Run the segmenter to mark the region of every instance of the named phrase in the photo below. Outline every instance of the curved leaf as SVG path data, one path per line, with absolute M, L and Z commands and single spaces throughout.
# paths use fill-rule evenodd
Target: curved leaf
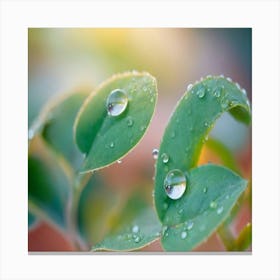
M 94 173 L 87 184 L 84 188 L 81 194 L 79 202 L 78 215 L 78 222 L 79 230 L 80 234 L 85 241 L 89 244 L 95 244 L 101 240 L 106 232 L 111 228 L 111 218 L 112 214 L 116 211 L 116 207 L 119 200 L 115 193 L 112 192 L 105 184 L 98 175 L 97 173 Z
M 80 172 L 87 172 L 109 165 L 125 155 L 138 143 L 143 136 L 151 120 L 154 110 L 157 98 L 156 79 L 147 73 L 141 73 L 133 72 L 116 75 L 106 81 L 95 91 L 86 100 L 77 116 L 74 127 L 74 131 L 76 142 L 80 150 L 87 155 Z M 107 108 L 107 97 L 116 89 L 122 90 L 128 99 L 127 105 L 122 113 L 116 116 L 108 115 Z
M 166 210 L 164 204 L 172 202 L 166 195 L 163 186 L 163 182 L 169 170 L 176 169 L 186 171 L 194 167 L 198 159 L 202 146 L 207 139 L 207 136 L 214 124 L 217 118 L 225 111 L 232 111 L 235 107 L 235 112 L 240 111 L 244 117 L 242 120 L 247 123 L 250 118 L 250 110 L 247 97 L 243 93 L 235 84 L 223 78 L 217 77 L 211 77 L 204 80 L 193 86 L 191 90 L 187 91 L 180 101 L 169 122 L 164 134 L 160 148 L 156 166 L 155 189 L 155 203 L 157 212 L 161 221 L 163 221 Z M 162 160 L 163 154 L 168 156 L 168 163 Z
M 160 235 L 161 225 L 159 221 L 153 208 L 150 206 L 142 199 L 136 195 L 134 197 L 130 198 L 125 206 L 116 218 L 114 224 L 115 224 L 110 231 L 101 242 L 92 247 L 92 250 L 96 251 L 100 250 L 129 251 L 139 249 L 153 242 L 158 239 Z
M 32 144 L 28 158 L 28 202 L 30 208 L 34 209 L 35 213 L 42 213 L 43 216 L 50 220 L 63 229 L 67 228 L 67 217 L 66 210 L 71 191 L 70 186 L 71 178 L 70 180 L 70 175 L 61 161 L 51 153 L 47 149 L 38 137 Z
M 207 238 L 228 215 L 240 195 L 246 188 L 247 182 L 226 168 L 210 164 L 211 165 L 205 165 L 192 169 L 188 175 L 188 183 L 187 190 L 184 196 L 175 203 L 170 203 L 163 223 L 166 225 L 161 242 L 165 250 L 170 251 L 187 251 L 192 249 L 201 242 Z
M 217 119 L 223 112 L 228 111 L 238 120 L 246 123 L 250 123 L 250 109 L 247 97 L 237 84 L 232 83 L 231 80 L 220 77 L 208 77 L 190 88 L 181 99 L 169 122 L 164 134 L 160 148 L 156 166 L 155 187 L 155 204 L 158 216 L 164 225 L 168 226 L 173 225 L 170 229 L 170 237 L 162 240 L 164 245 L 167 250 L 174 249 L 190 250 L 201 241 L 223 221 L 224 215 L 219 215 L 208 219 L 213 221 L 203 235 L 199 235 L 192 242 L 184 247 L 180 247 L 179 243 L 175 244 L 176 240 L 175 235 L 182 231 L 183 223 L 188 221 L 186 217 L 181 212 L 176 220 L 173 216 L 174 214 L 172 209 L 181 206 L 179 205 L 189 197 L 188 184 L 190 184 L 199 190 L 209 181 L 210 180 L 201 173 L 208 171 L 207 175 L 211 177 L 220 172 L 220 167 L 210 165 L 210 169 L 197 169 L 201 171 L 193 169 L 197 162 L 203 144 L 207 141 L 209 132 Z M 166 193 L 164 187 L 164 181 L 169 171 L 178 169 L 184 173 L 187 181 L 187 189 L 181 198 L 174 200 L 169 198 Z M 226 188 L 229 183 L 227 179 L 231 177 L 233 173 L 229 169 L 224 169 L 224 177 L 216 177 L 216 181 L 211 183 L 215 185 L 221 184 L 221 189 L 226 196 Z M 243 186 L 242 188 L 236 188 L 240 191 L 232 204 L 227 204 L 223 206 L 226 214 L 230 210 L 238 197 L 244 188 L 244 180 L 235 174 L 235 178 L 234 185 Z M 205 180 L 203 182 L 196 176 L 189 182 L 193 172 L 201 172 L 200 176 Z M 204 197 L 202 192 L 198 192 L 194 199 L 199 202 Z M 202 205 L 197 205 L 195 216 L 199 214 L 202 210 Z M 174 247 L 169 247 L 169 240 L 173 235 L 173 239 Z M 187 204 L 184 204 L 185 210 L 192 211 Z M 201 184 L 205 184 L 202 186 L 196 183 L 196 179 Z M 198 217 L 197 223 L 203 223 Z M 208 196 L 211 197 L 211 193 L 207 192 Z
M 81 165 L 83 159 L 83 155 L 77 148 L 75 142 L 74 144 L 73 129 L 74 121 L 79 110 L 82 104 L 86 98 L 89 94 L 89 91 L 85 90 L 79 90 L 67 95 L 61 96 L 57 98 L 52 100 L 47 104 L 38 118 L 34 124 L 31 130 L 33 135 L 40 132 L 42 136 L 55 152 L 59 154 L 64 156 L 67 161 L 76 169 Z

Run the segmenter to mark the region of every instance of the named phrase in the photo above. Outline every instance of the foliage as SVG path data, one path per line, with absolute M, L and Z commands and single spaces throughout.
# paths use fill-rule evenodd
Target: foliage
M 153 205 L 145 199 L 143 192 L 136 192 L 123 199 L 107 185 L 98 174 L 98 170 L 119 161 L 142 140 L 154 114 L 157 98 L 157 90 L 156 79 L 149 74 L 134 71 L 116 75 L 104 82 L 90 94 L 85 90 L 76 91 L 47 105 L 34 124 L 30 132 L 28 164 L 29 222 L 31 227 L 36 219 L 47 220 L 70 236 L 79 249 L 92 247 L 93 251 L 102 250 L 125 251 L 137 250 L 159 239 L 165 251 L 188 251 L 193 249 L 216 231 L 222 233 L 222 229 L 230 224 L 236 206 L 247 186 L 247 181 L 241 177 L 231 154 L 222 144 L 212 139 L 208 141 L 208 134 L 218 118 L 225 112 L 229 111 L 236 120 L 249 124 L 251 117 L 249 102 L 244 90 L 230 80 L 222 77 L 208 77 L 190 86 L 179 102 L 169 121 L 164 133 L 158 153 L 154 186 L 154 201 Z M 203 143 L 219 155 L 225 166 L 213 164 L 197 165 Z M 251 227 L 247 226 L 242 232 L 229 250 L 244 250 L 250 245 Z

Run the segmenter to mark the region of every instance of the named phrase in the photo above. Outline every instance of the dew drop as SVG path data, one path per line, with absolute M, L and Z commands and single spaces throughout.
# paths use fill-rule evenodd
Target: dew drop
M 171 138 L 174 139 L 176 134 L 175 134 L 174 130 L 171 134 Z
M 247 94 L 245 89 L 244 88 L 241 90 L 244 95 L 246 96 Z
M 229 199 L 229 195 L 227 194 L 225 198 L 228 200 Z
M 169 198 L 173 199 L 175 200 L 181 198 L 184 193 L 186 189 L 186 178 L 182 172 L 182 171 L 178 169 L 174 169 L 174 170 L 169 171 L 164 180 L 164 187 L 165 191 Z
M 208 122 L 205 122 L 204 125 L 206 127 L 210 126 L 209 125 Z
M 239 84 L 237 83 L 236 82 L 236 86 L 240 91 L 241 88 Z
M 207 193 L 207 188 L 205 186 L 203 189 L 203 193 Z
M 165 153 L 164 152 L 161 156 L 162 162 L 164 163 L 168 163 L 169 159 L 169 156 Z
M 185 239 L 187 236 L 187 232 L 185 231 L 184 230 L 181 234 L 181 239 Z
M 127 125 L 128 127 L 132 127 L 134 123 L 133 119 L 130 117 L 128 117 L 127 120 Z
M 192 89 L 193 85 L 191 84 L 190 83 L 187 87 L 187 91 L 190 91 Z
M 206 92 L 204 87 L 202 87 L 198 90 L 197 95 L 199 98 L 203 98 L 204 97 Z
M 157 149 L 153 149 L 152 151 L 152 155 L 154 159 L 157 159 L 158 157 L 159 150 Z
M 228 80 L 226 81 L 232 82 L 232 79 L 229 77 L 225 78 Z
M 146 128 L 146 126 L 142 125 L 140 128 L 141 131 L 144 131 Z
M 187 227 L 188 230 L 191 230 L 193 228 L 194 222 L 193 221 L 189 221 Z
M 218 98 L 219 97 L 221 96 L 221 88 L 217 88 L 214 92 L 214 96 Z
M 112 116 L 117 116 L 124 112 L 124 111 L 126 108 L 128 103 L 128 99 L 126 94 L 123 90 L 119 89 L 114 89 L 109 95 L 107 99 L 106 105 L 108 114 Z
M 141 240 L 142 239 L 138 236 L 137 235 L 134 239 L 135 243 L 139 243 Z
M 122 160 L 118 159 L 120 160 L 117 160 L 117 163 L 120 164 L 122 163 Z
M 168 204 L 166 203 L 164 203 L 163 206 L 164 209 L 167 209 L 168 208 Z
M 138 225 L 134 225 L 132 229 L 133 234 L 134 233 L 138 233 L 139 231 L 139 226 Z
M 114 142 L 111 142 L 110 144 L 110 148 L 114 148 L 115 145 Z
M 217 207 L 217 202 L 213 201 L 211 201 L 210 204 L 210 208 L 214 209 L 215 208 Z
M 223 211 L 224 210 L 223 206 L 220 206 L 217 210 L 217 214 L 220 215 Z
M 183 213 L 183 209 L 179 209 L 178 212 L 178 214 L 182 214 Z
M 218 77 L 223 78 L 224 78 L 224 75 L 222 74 Z
M 212 76 L 211 75 L 207 75 L 206 78 L 211 78 Z

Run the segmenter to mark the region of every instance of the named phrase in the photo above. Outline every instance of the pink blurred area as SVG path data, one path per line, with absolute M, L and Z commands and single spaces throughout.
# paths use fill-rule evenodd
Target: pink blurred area
M 189 29 L 185 28 L 171 29 L 167 28 L 155 29 L 58 29 L 29 29 L 29 126 L 34 120 L 45 103 L 52 97 L 79 85 L 94 87 L 114 73 L 135 69 L 140 71 L 144 70 L 149 72 L 157 78 L 159 95 L 155 115 L 145 136 L 139 144 L 123 159 L 121 164 L 114 164 L 100 171 L 101 176 L 106 179 L 106 183 L 113 189 L 121 193 L 132 192 L 144 185 L 148 185 L 152 196 L 154 168 L 154 160 L 151 154 L 153 148 L 158 148 L 167 123 L 177 103 L 189 84 L 209 74 L 230 76 L 235 81 L 245 88 L 251 101 L 251 29 Z M 244 177 L 251 179 L 251 130 L 241 125 L 235 125 L 230 132 L 222 129 L 215 131 L 213 137 L 222 141 L 233 152 Z M 67 238 L 45 222 L 42 222 L 28 234 L 28 251 L 75 251 L 76 249 Z M 251 221 L 251 209 L 250 205 L 245 205 L 238 214 L 232 230 L 235 237 L 247 223 Z M 225 249 L 217 234 L 213 234 L 206 242 L 197 247 L 194 251 L 224 251 Z M 142 249 L 142 251 L 162 251 L 159 240 Z M 218 160 L 215 156 L 205 153 L 201 159 L 201 163 L 210 161 L 217 162 Z M 220 127 L 227 127 L 227 119 L 224 119 Z

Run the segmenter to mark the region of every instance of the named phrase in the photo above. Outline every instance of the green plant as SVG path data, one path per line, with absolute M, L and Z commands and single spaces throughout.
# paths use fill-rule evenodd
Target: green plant
M 227 111 L 234 116 L 236 120 L 249 124 L 251 117 L 249 102 L 244 90 L 230 80 L 219 76 L 210 76 L 190 86 L 179 102 L 165 130 L 159 150 L 154 152 L 157 158 L 154 188 L 154 206 L 149 205 L 139 193 L 135 193 L 124 202 L 119 203 L 117 196 L 109 192 L 98 176 L 98 170 L 114 163 L 122 158 L 139 143 L 148 127 L 154 113 L 157 97 L 156 79 L 147 73 L 132 72 L 116 75 L 103 83 L 90 95 L 85 91 L 78 91 L 47 106 L 30 129 L 28 167 L 29 223 L 33 225 L 34 216 L 49 221 L 71 237 L 78 249 L 89 250 L 88 244 L 93 245 L 92 250 L 110 250 L 123 251 L 136 250 L 160 238 L 163 249 L 167 251 L 188 251 L 193 249 L 217 230 L 228 250 L 244 250 L 250 245 L 251 235 L 251 225 L 247 226 L 236 240 L 229 234 L 228 227 L 238 210 L 238 201 L 244 197 L 247 181 L 238 175 L 238 169 L 229 151 L 220 143 L 214 140 L 208 140 L 209 132 L 220 115 Z M 196 167 L 203 143 L 207 145 L 220 156 L 225 166 L 208 164 Z M 90 212 L 94 231 L 85 223 L 80 215 L 86 211 Z M 92 205 L 84 207 L 90 196 Z

